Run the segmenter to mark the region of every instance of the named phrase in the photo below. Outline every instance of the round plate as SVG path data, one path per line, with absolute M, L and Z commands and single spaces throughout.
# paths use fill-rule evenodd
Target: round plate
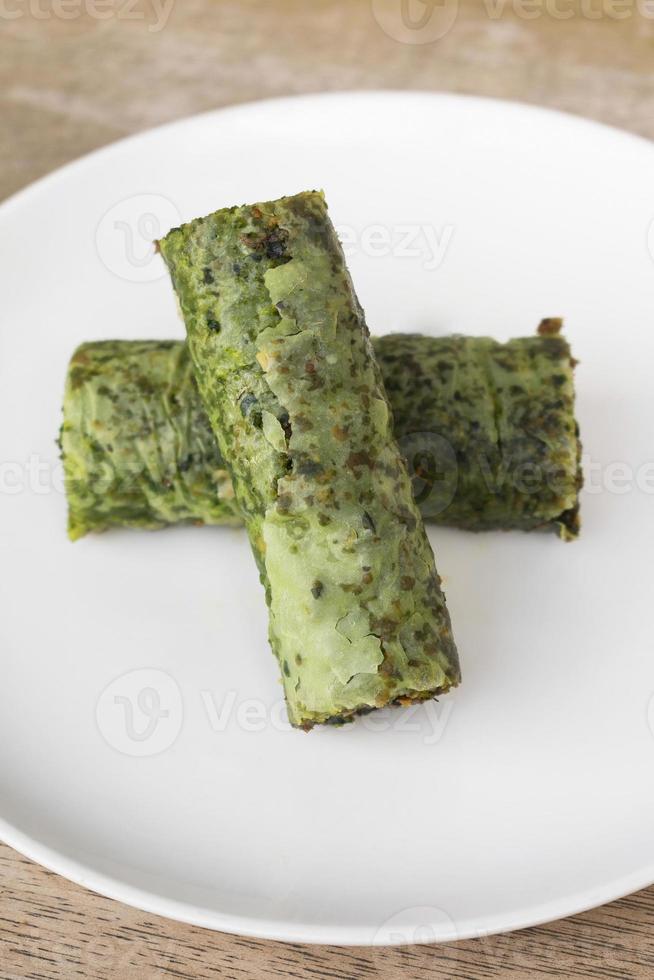
M 446 940 L 519 927 L 586 909 L 654 881 L 654 649 L 652 619 L 652 556 L 654 552 L 654 240 L 653 147 L 642 140 L 575 118 L 502 102 L 418 93 L 358 93 L 266 102 L 204 115 L 129 139 L 66 167 L 7 202 L 0 211 L 3 286 L 0 343 L 2 682 L 0 686 L 1 831 L 8 844 L 77 882 L 143 909 L 227 931 L 281 939 L 357 944 Z M 154 533 L 119 531 L 69 544 L 56 442 L 66 361 L 78 342 L 102 338 L 183 337 L 170 284 L 149 243 L 175 223 L 233 203 L 261 200 L 323 186 L 372 330 L 486 333 L 501 339 L 531 333 L 542 316 L 562 315 L 578 360 L 578 412 L 586 456 L 582 538 L 570 545 L 548 535 L 430 529 L 460 648 L 465 682 L 455 694 L 419 708 L 381 712 L 340 730 L 290 731 L 285 723 L 276 665 L 266 645 L 266 608 L 246 539 L 240 530 L 186 528 Z

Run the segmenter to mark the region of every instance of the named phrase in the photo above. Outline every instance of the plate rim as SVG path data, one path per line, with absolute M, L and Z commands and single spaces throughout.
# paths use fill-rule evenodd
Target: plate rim
M 338 101 L 342 99 L 381 100 L 389 98 L 396 100 L 418 97 L 434 101 L 491 106 L 529 115 L 535 114 L 600 132 L 652 149 L 654 142 L 642 135 L 572 112 L 515 99 L 508 99 L 442 90 L 416 89 L 373 88 L 369 89 L 349 89 L 296 94 L 249 100 L 206 110 L 143 129 L 107 143 L 75 158 L 44 174 L 0 201 L 0 222 L 4 217 L 6 212 L 27 201 L 50 183 L 65 177 L 100 157 L 118 151 L 132 143 L 154 136 L 167 130 L 193 124 L 209 118 L 260 110 L 269 107 L 273 109 L 309 101 Z
M 145 912 L 188 924 L 241 936 L 286 942 L 373 947 L 431 944 L 478 938 L 532 927 L 582 913 L 614 901 L 654 884 L 654 862 L 593 888 L 574 891 L 561 898 L 552 899 L 492 917 L 459 919 L 455 928 L 439 922 L 438 935 L 427 938 L 371 940 L 371 926 L 322 925 L 240 915 L 202 907 L 129 884 L 96 869 L 27 833 L 0 815 L 0 840 L 14 850 L 50 871 L 99 895 Z M 163 132 L 228 116 L 265 110 L 278 111 L 286 106 L 319 101 L 338 102 L 344 100 L 376 101 L 421 98 L 432 102 L 487 106 L 531 116 L 538 115 L 637 145 L 650 152 L 654 149 L 654 142 L 641 135 L 570 112 L 521 101 L 427 89 L 371 88 L 308 93 L 252 100 L 211 109 L 142 130 L 106 144 L 68 162 L 21 188 L 0 202 L 0 226 L 8 215 L 54 185 L 95 161 L 119 152 L 133 143 L 146 140 Z M 425 923 L 407 922 L 405 928 L 414 930 Z
M 363 926 L 305 924 L 222 912 L 170 898 L 126 883 L 110 875 L 97 871 L 24 833 L 0 816 L 0 838 L 4 844 L 48 870 L 103 897 L 147 913 L 198 927 L 248 938 L 312 945 L 378 948 L 440 944 L 483 938 L 535 927 L 590 911 L 630 895 L 654 883 L 654 864 L 616 879 L 604 886 L 572 893 L 564 900 L 552 899 L 509 914 L 503 913 L 494 919 L 484 915 L 483 923 L 477 918 L 458 920 L 454 929 L 439 921 L 437 935 L 422 939 L 419 934 L 410 940 L 371 939 L 371 928 Z M 402 927 L 415 933 L 427 924 L 422 921 L 407 921 Z

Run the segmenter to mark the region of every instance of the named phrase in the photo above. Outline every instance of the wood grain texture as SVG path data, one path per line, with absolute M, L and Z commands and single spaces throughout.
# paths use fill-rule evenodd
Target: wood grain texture
M 86 14 L 63 20 L 46 0 L 37 5 L 20 0 L 0 6 L 0 116 L 6 138 L 0 141 L 0 198 L 88 150 L 158 123 L 217 106 L 294 92 L 389 87 L 467 92 L 554 106 L 654 137 L 654 19 L 639 13 L 635 0 L 546 0 L 523 7 L 518 0 L 460 0 L 452 29 L 432 43 L 408 44 L 396 39 L 402 28 L 383 31 L 378 20 L 399 7 L 399 0 L 174 0 L 167 17 L 157 14 L 153 0 L 115 0 L 108 17 L 100 21 Z M 0 979 L 191 978 L 198 980 L 282 977 L 303 978 L 454 978 L 484 980 L 501 977 L 650 978 L 654 975 L 654 888 L 584 915 L 519 933 L 450 945 L 393 950 L 314 947 L 256 941 L 214 933 L 157 918 L 94 895 L 48 872 L 0 844 Z M 82 0 L 73 11 L 93 9 Z
M 654 888 L 610 905 L 557 923 L 512 934 L 446 945 L 399 948 L 341 948 L 260 941 L 216 933 L 148 915 L 81 889 L 0 845 L 0 975 L 2 979 L 65 980 L 81 977 L 90 980 L 173 978 L 180 980 L 259 980 L 281 977 L 308 980 L 394 980 L 400 976 L 417 980 L 494 980 L 498 978 L 601 978 L 621 980 L 654 976 Z

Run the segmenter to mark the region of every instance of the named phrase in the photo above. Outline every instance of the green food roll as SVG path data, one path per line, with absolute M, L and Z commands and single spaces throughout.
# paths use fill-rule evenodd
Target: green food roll
M 70 361 L 65 387 L 63 419 L 60 438 L 68 503 L 68 533 L 73 541 L 89 532 L 122 526 L 153 529 L 181 522 L 205 524 L 242 524 L 242 520 L 229 476 L 199 396 L 186 343 L 176 341 L 109 341 L 81 344 Z
M 307 730 L 317 723 L 339 723 L 377 707 L 426 700 L 460 683 L 460 671 L 447 608 L 404 460 L 393 435 L 390 410 L 364 321 L 322 193 L 310 192 L 266 203 L 223 210 L 173 230 L 159 243 L 179 299 L 200 396 L 230 473 L 267 597 L 270 643 L 280 665 L 290 723 Z
M 433 337 L 396 333 L 372 340 L 393 413 L 395 433 L 408 460 L 416 499 L 424 520 L 473 530 L 517 528 L 555 530 L 563 539 L 574 539 L 579 529 L 580 447 L 574 413 L 574 363 L 568 343 L 560 333 L 561 320 L 543 320 L 538 334 L 501 343 L 485 337 Z M 175 523 L 232 524 L 243 523 L 230 478 L 200 398 L 186 344 L 180 341 L 106 341 L 83 344 L 73 355 L 68 372 L 61 437 L 69 508 L 69 532 L 72 539 L 113 526 L 156 528 Z
M 495 529 L 554 530 L 563 540 L 573 540 L 579 533 L 579 493 L 582 485 L 581 446 L 575 415 L 574 361 L 567 341 L 561 336 L 562 320 L 553 318 L 542 320 L 536 335 L 500 343 L 490 338 L 458 336 L 431 338 L 402 335 L 383 336 L 375 344 L 395 418 L 395 431 L 412 473 L 415 496 L 425 520 L 477 531 Z

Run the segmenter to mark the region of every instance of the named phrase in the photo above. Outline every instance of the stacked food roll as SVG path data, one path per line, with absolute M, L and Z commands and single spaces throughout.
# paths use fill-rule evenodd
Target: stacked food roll
M 408 471 L 393 434 L 390 410 L 363 316 L 322 193 L 307 193 L 277 201 L 220 211 L 170 232 L 159 244 L 180 302 L 199 392 L 232 480 L 269 605 L 269 640 L 281 667 L 289 718 L 294 725 L 308 729 L 316 723 L 344 721 L 358 713 L 396 703 L 413 703 L 439 694 L 460 682 L 458 658 L 432 552 L 413 495 Z

